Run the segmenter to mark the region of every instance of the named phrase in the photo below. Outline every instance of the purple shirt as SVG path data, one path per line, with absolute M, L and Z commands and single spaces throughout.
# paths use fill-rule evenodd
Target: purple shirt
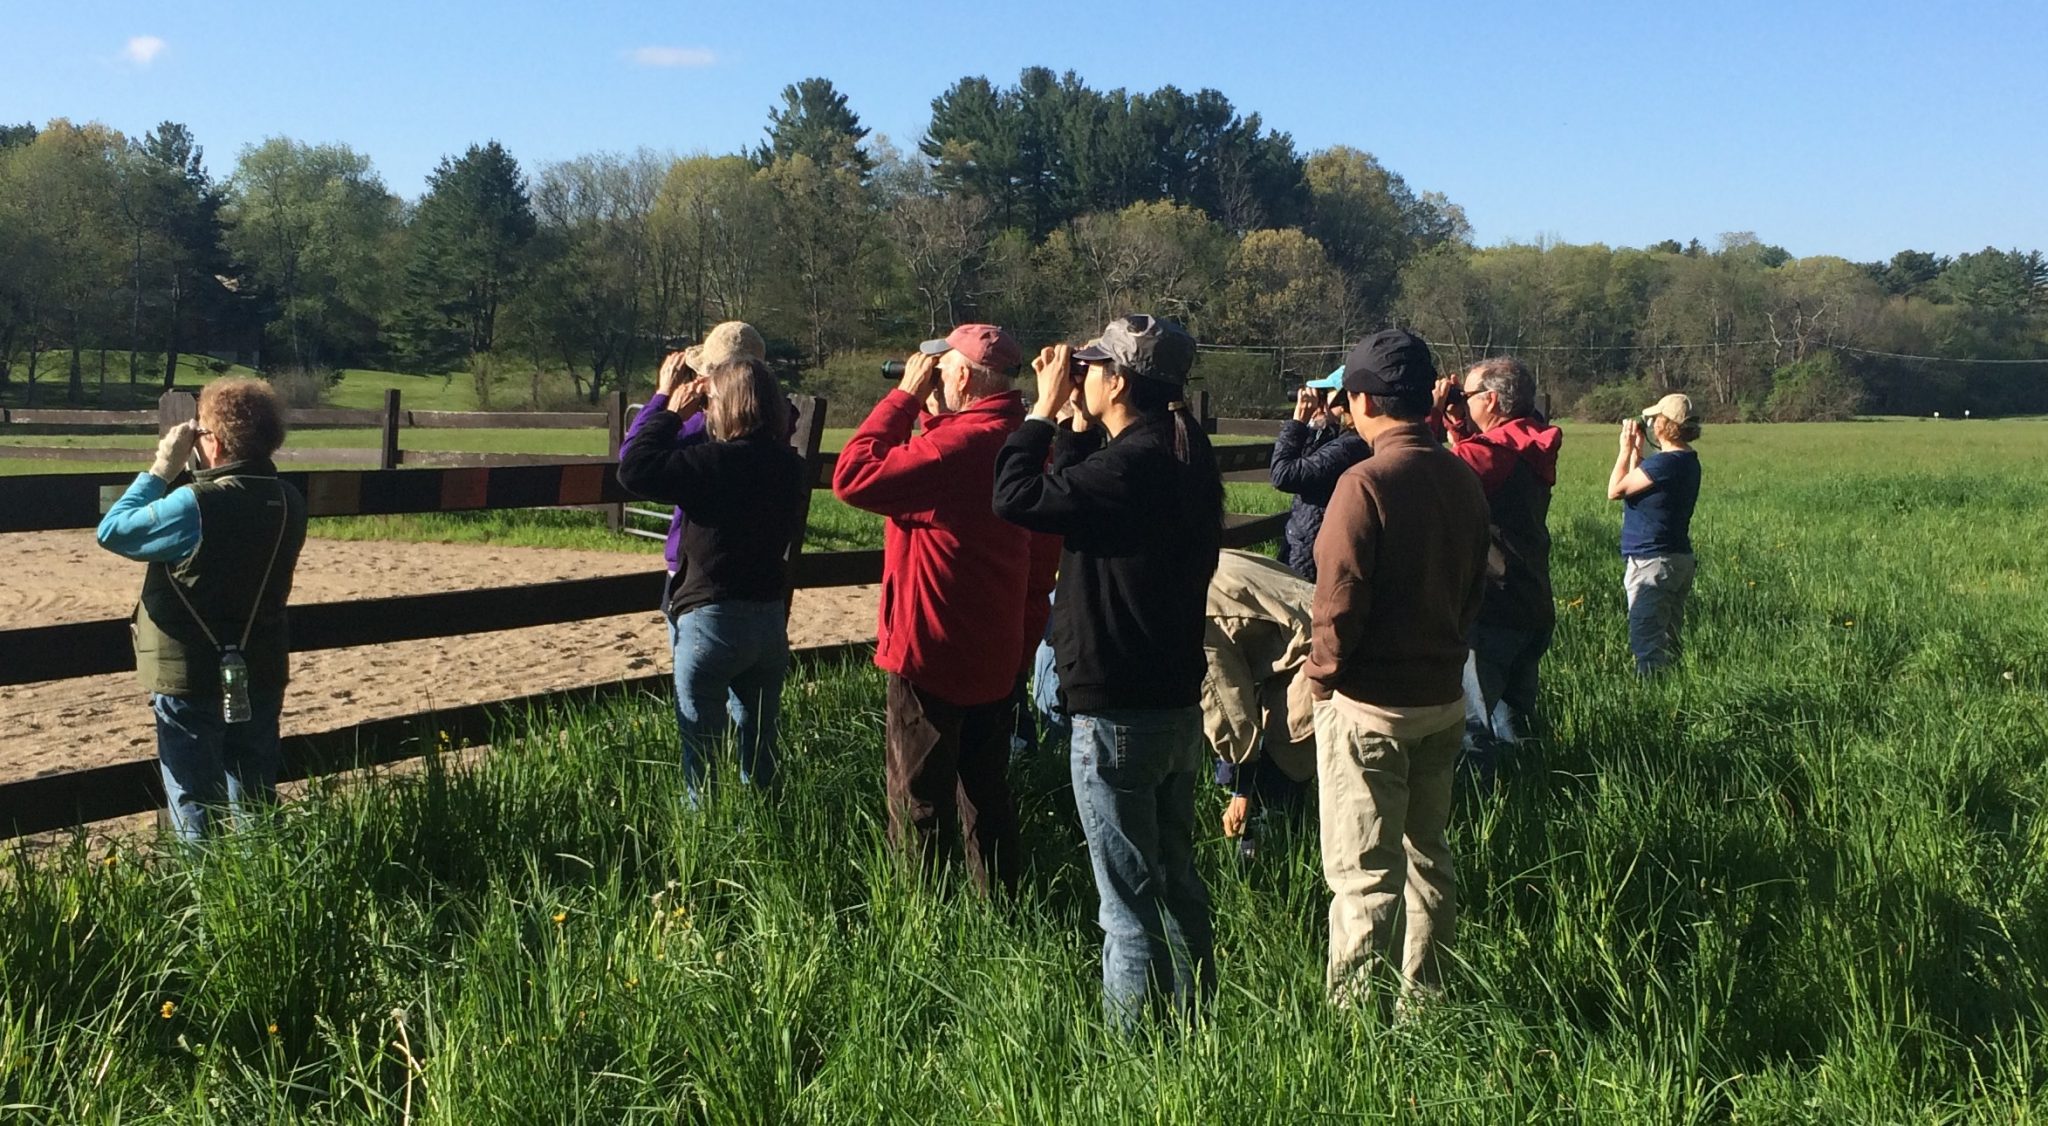
M 624 436 L 622 447 L 633 443 L 643 430 L 647 422 L 667 409 L 670 395 L 656 391 L 635 416 Z M 688 515 L 678 506 L 673 511 L 665 543 L 664 554 L 667 569 L 672 575 L 680 569 L 680 540 Z M 678 433 L 674 445 L 679 448 L 707 440 L 706 414 L 700 411 L 685 421 Z

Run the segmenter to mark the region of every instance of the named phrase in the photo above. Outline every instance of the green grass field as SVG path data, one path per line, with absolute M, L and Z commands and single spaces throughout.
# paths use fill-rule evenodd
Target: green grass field
M 923 888 L 887 857 L 881 838 L 881 680 L 862 666 L 791 681 L 784 694 L 786 793 L 772 806 L 729 791 L 697 817 L 682 813 L 669 704 L 654 696 L 595 710 L 509 719 L 494 752 L 368 782 L 320 783 L 271 822 L 186 861 L 146 847 L 85 842 L 16 858 L 0 886 L 0 1106 L 28 1121 L 638 1122 L 1159 1121 L 2027 1122 L 2043 1117 L 2048 1058 L 2048 433 L 2037 423 L 1709 427 L 1686 664 L 1651 685 L 1627 675 L 1614 509 L 1601 493 L 1613 447 L 1607 429 L 1571 426 L 1552 522 L 1561 629 L 1545 671 L 1545 734 L 1489 802 L 1464 802 L 1452 825 L 1465 907 L 1449 1000 L 1410 1023 L 1333 1011 L 1321 997 L 1324 892 L 1313 830 L 1277 832 L 1250 866 L 1213 832 L 1221 795 L 1203 794 L 1201 860 L 1216 901 L 1223 989 L 1206 1026 L 1123 1042 L 1099 1023 L 1093 890 L 1058 755 L 1042 754 L 1018 772 L 1031 868 L 1022 900 L 990 907 L 954 881 Z

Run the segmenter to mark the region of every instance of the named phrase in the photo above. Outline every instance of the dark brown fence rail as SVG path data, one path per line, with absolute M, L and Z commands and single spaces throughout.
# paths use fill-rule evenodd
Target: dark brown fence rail
M 306 495 L 310 516 L 325 516 L 440 512 L 621 503 L 630 496 L 617 485 L 612 461 L 562 464 L 559 460 L 545 464 L 454 469 L 298 471 L 280 475 Z M 107 505 L 135 479 L 133 473 L 61 474 L 0 477 L 0 533 L 96 527 Z
M 664 690 L 670 678 L 665 674 L 372 721 L 327 731 L 286 736 L 282 739 L 283 763 L 279 781 L 293 781 L 421 757 L 434 751 L 443 742 L 456 747 L 488 743 L 500 725 L 533 715 Z M 160 809 L 164 800 L 158 761 L 148 758 L 0 784 L 0 839 L 61 829 Z M 873 649 L 870 641 L 798 650 L 792 654 L 801 668 L 858 659 Z
M 327 603 L 302 604 L 291 607 L 292 649 L 306 652 L 554 625 L 649 611 L 657 606 L 665 577 L 659 570 L 516 586 Z M 125 672 L 134 667 L 126 617 L 0 631 L 0 687 Z M 869 550 L 800 554 L 791 562 L 794 589 L 817 589 L 879 583 L 883 553 Z M 1224 539 L 1228 546 L 1247 546 L 1275 538 L 1284 525 L 1284 516 L 1228 516 Z

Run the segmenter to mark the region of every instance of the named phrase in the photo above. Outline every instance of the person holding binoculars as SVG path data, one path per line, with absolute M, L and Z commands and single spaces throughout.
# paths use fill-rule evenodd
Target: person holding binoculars
M 1538 411 L 1535 379 L 1525 364 L 1511 356 L 1494 356 L 1474 364 L 1461 375 L 1444 375 L 1434 390 L 1434 422 L 1451 438 L 1451 451 L 1477 472 L 1488 501 L 1490 544 L 1486 592 L 1471 637 L 1465 675 L 1467 710 L 1464 763 L 1483 793 L 1490 788 L 1499 763 L 1529 732 L 1538 697 L 1540 665 L 1553 640 L 1555 615 L 1550 568 L 1551 538 L 1546 524 L 1564 435 Z
M 1117 319 L 1086 347 L 1049 346 L 1034 361 L 1038 397 L 1030 415 L 1002 447 L 995 467 L 995 512 L 1027 528 L 1064 537 L 1051 631 L 1061 693 L 1072 726 L 1070 772 L 1099 893 L 1105 1011 L 1112 1023 L 1129 1030 L 1163 1001 L 1187 1016 L 1217 987 L 1209 896 L 1193 860 L 1196 779 L 1207 758 L 1201 713 L 1206 596 L 1221 548 L 1222 486 L 1207 437 L 1187 410 L 1185 386 L 1196 354 L 1195 340 L 1175 322 L 1141 314 Z
M 1316 579 L 1315 544 L 1333 488 L 1343 472 L 1371 454 L 1370 446 L 1352 428 L 1342 400 L 1342 365 L 1325 377 L 1307 383 L 1299 390 L 1292 419 L 1283 423 L 1274 444 L 1270 465 L 1270 483 L 1276 490 L 1295 495 L 1282 540 L 1280 561 L 1310 583 Z
M 875 663 L 887 673 L 885 786 L 890 839 L 929 873 L 938 865 L 942 835 L 956 814 L 969 873 L 978 889 L 1015 891 L 1020 873 L 1019 824 L 1007 772 L 1018 681 L 1043 626 L 1054 558 L 1026 529 L 995 516 L 990 504 L 998 450 L 1024 420 L 1025 404 L 1010 382 L 1022 361 L 1021 345 L 999 325 L 965 324 L 926 344 L 896 368 L 900 384 L 879 402 L 838 455 L 831 487 L 843 503 L 887 517 Z
M 1701 488 L 1701 462 L 1691 444 L 1701 436 L 1701 422 L 1688 395 L 1671 393 L 1622 424 L 1617 457 L 1610 475 L 1608 498 L 1625 504 L 1620 549 L 1625 561 L 1624 587 L 1627 599 L 1629 644 L 1639 676 L 1650 676 L 1674 664 L 1681 655 L 1685 609 L 1697 571 L 1690 526 Z M 1645 454 L 1645 443 L 1660 449 Z
M 285 609 L 306 531 L 307 505 L 297 489 L 281 480 L 272 458 L 285 439 L 285 405 L 268 382 L 232 377 L 207 384 L 198 398 L 198 420 L 176 424 L 161 438 L 151 470 L 139 475 L 106 515 L 95 533 L 102 548 L 149 565 L 132 625 L 138 675 L 151 696 L 170 829 L 179 839 L 197 842 L 215 829 L 223 807 L 239 822 L 274 801 L 280 762 L 279 721 L 289 670 Z
M 800 532 L 808 465 L 789 445 L 788 404 L 765 362 L 743 346 L 752 329 L 721 324 L 696 351 L 677 352 L 665 359 L 655 400 L 643 409 L 620 453 L 618 480 L 635 495 L 677 506 L 672 532 L 677 546 L 665 608 L 670 624 L 682 759 L 691 807 L 698 805 L 715 775 L 718 751 L 730 722 L 738 737 L 737 756 L 741 779 L 766 792 L 774 787 L 780 689 L 788 667 L 788 553 Z M 684 438 L 685 427 L 700 414 L 704 421 L 700 435 Z

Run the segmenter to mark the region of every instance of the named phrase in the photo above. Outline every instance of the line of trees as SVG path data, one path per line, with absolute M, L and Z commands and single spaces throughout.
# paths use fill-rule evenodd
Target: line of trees
M 801 380 L 847 352 L 902 345 L 970 317 L 1004 323 L 1033 339 L 1073 336 L 1133 308 L 1179 316 L 1204 340 L 1286 350 L 1206 358 L 1204 374 L 1229 404 L 1267 405 L 1285 368 L 1323 363 L 1329 346 L 1395 320 L 1414 325 L 1460 360 L 1492 351 L 1523 351 L 1560 405 L 1638 398 L 1644 387 L 1688 389 L 1720 415 L 1815 418 L 1854 409 L 2048 410 L 2048 370 L 2015 369 L 2002 378 L 1869 356 L 1868 351 L 1982 358 L 2048 357 L 2048 272 L 2039 253 L 1990 250 L 1949 259 L 1909 250 L 1877 265 L 1790 256 L 1747 235 L 1638 249 L 1552 244 L 1474 248 L 1463 212 L 1439 194 L 1417 191 L 1365 151 L 1341 146 L 1307 153 L 1217 92 L 1094 90 L 1073 74 L 1030 68 L 1010 87 L 964 78 L 933 100 L 931 124 L 909 153 L 870 131 L 827 79 L 787 86 L 756 149 L 727 155 L 591 154 L 527 169 L 494 140 L 443 159 L 414 203 L 397 198 L 359 151 L 277 137 L 243 149 L 227 176 L 215 179 L 189 129 L 168 121 L 134 140 L 100 124 L 0 127 L 0 396 L 63 378 L 70 401 L 84 400 L 92 351 L 125 350 L 126 381 L 170 383 L 185 352 L 239 358 L 274 372 L 366 365 L 474 374 L 482 399 L 515 374 L 587 399 L 646 378 L 668 342 L 737 316 L 761 326 L 785 369 Z
M 2048 410 L 2048 366 L 1926 362 L 1898 356 L 2048 361 L 2048 265 L 2040 252 L 1988 249 L 1951 258 L 1907 250 L 1882 263 L 1855 263 L 1827 255 L 1797 259 L 1747 233 L 1722 235 L 1715 249 L 1668 241 L 1643 249 L 1561 244 L 1449 247 L 1413 260 L 1403 270 L 1396 315 L 1460 358 L 1513 350 L 1534 366 L 1556 400 L 1583 415 L 1616 416 L 1641 406 L 1644 394 L 1683 389 L 1715 417 L 1790 420 L 1841 418 L 1857 412 L 2010 414 Z

